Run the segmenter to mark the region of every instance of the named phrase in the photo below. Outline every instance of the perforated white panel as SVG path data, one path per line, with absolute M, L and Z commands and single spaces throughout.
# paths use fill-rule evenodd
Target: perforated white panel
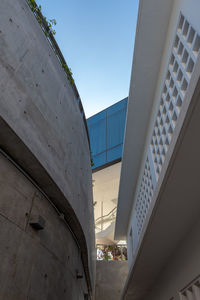
M 186 288 L 182 291 L 180 293 L 180 299 L 183 300 L 199 300 L 200 298 L 200 280 L 198 279 L 196 280 Z
M 151 200 L 153 193 L 153 186 L 150 168 L 149 162 L 147 157 L 143 176 L 142 181 L 140 187 L 139 193 L 138 195 L 135 210 L 136 208 L 136 212 L 138 235 L 141 232 L 148 210 Z
M 184 97 L 188 87 L 200 47 L 200 37 L 194 29 L 185 18 L 183 15 L 181 15 L 177 29 L 176 35 L 165 81 L 160 102 L 160 106 L 155 123 L 150 147 L 154 164 L 155 171 L 157 180 L 161 171 L 170 142 L 181 110 Z
M 154 189 L 158 180 L 172 137 L 184 100 L 185 94 L 187 90 L 200 48 L 200 37 L 199 35 L 182 14 L 181 14 L 178 23 L 176 34 L 165 80 L 160 100 L 159 109 L 156 118 L 150 145 L 148 149 L 149 153 L 147 156 L 143 175 L 141 183 L 137 191 L 137 197 L 135 207 L 136 213 L 135 215 L 137 227 L 133 229 L 140 235 L 145 221 L 153 194 Z

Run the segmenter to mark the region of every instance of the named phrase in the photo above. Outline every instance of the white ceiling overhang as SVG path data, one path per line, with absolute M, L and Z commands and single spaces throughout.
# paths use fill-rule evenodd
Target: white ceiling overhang
M 126 131 L 124 145 L 124 151 L 122 161 L 122 168 L 121 173 L 119 194 L 117 215 L 115 231 L 115 239 L 122 239 L 126 238 L 130 214 L 131 212 L 140 165 L 144 149 L 144 147 L 149 121 L 156 88 L 165 41 L 173 0 L 140 0 L 136 36 L 131 79 L 129 97 L 127 120 Z

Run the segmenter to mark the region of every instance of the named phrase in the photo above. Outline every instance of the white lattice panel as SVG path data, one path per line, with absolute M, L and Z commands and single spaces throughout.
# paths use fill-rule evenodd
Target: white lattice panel
M 150 168 L 149 162 L 147 157 L 143 176 L 138 195 L 136 202 L 136 206 L 135 207 L 136 211 L 136 215 L 137 223 L 138 235 L 141 232 L 149 207 L 153 193 L 153 186 Z
M 137 234 L 140 234 L 145 221 L 153 194 L 154 189 L 163 165 L 172 137 L 182 106 L 184 99 L 196 61 L 200 48 L 200 37 L 199 35 L 182 14 L 181 15 L 178 24 L 176 34 L 165 80 L 160 100 L 159 109 L 156 118 L 150 145 L 149 155 L 147 155 L 143 176 L 138 192 L 135 206 L 136 214 Z
M 199 300 L 200 298 L 200 280 L 198 280 L 200 279 L 196 280 L 186 288 L 180 293 L 180 299 L 183 300 Z
M 170 142 L 181 110 L 184 97 L 188 87 L 200 47 L 200 37 L 195 30 L 189 23 L 183 15 L 181 15 L 177 29 L 176 35 L 165 81 L 160 101 L 160 105 L 154 128 L 150 146 L 157 180 L 161 171 Z

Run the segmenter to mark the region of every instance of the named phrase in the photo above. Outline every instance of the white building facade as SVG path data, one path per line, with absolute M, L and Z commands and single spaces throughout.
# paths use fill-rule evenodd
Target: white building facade
M 199 182 L 200 166 L 200 144 L 199 139 L 200 117 L 200 53 L 200 20 L 199 16 L 200 4 L 199 0 L 141 0 L 139 10 L 131 79 L 126 130 L 120 185 L 115 234 L 116 239 L 127 239 L 128 245 L 129 274 L 124 288 L 123 299 L 143 299 L 154 300 L 191 299 L 195 300 L 200 299 L 200 245 L 199 241 L 200 229 L 200 186 Z

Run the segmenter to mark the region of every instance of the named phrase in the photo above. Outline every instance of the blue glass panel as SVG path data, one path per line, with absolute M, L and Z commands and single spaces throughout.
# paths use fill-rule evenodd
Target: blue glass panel
M 126 98 L 122 100 L 113 105 L 108 108 L 107 109 L 107 114 L 108 116 L 118 111 L 123 109 L 127 110 L 127 102 L 128 98 Z
M 112 161 L 118 159 L 122 158 L 122 153 L 124 134 L 125 127 L 127 106 L 127 102 L 128 98 L 126 98 L 104 110 L 97 114 L 89 118 L 87 121 L 91 147 L 92 157 L 95 164 L 92 168 L 94 169 Z
M 98 113 L 91 117 L 87 119 L 87 122 L 88 126 L 89 126 L 97 122 L 98 121 L 106 118 L 106 110 L 101 111 L 100 113 Z
M 107 160 L 106 162 L 106 152 L 102 153 L 97 155 L 98 156 L 93 157 L 94 166 L 91 168 L 93 169 L 97 168 L 105 164 L 106 164 Z
M 106 120 L 105 118 L 95 122 L 91 125 L 88 126 L 89 135 L 90 137 L 91 151 L 93 156 L 106 150 Z
M 111 162 L 118 159 L 122 157 L 122 152 L 123 146 L 122 144 L 112 149 L 107 151 L 107 158 L 108 162 Z
M 124 133 L 125 125 L 126 113 L 125 109 L 123 109 L 111 114 L 108 118 L 107 121 L 107 147 L 108 149 L 113 147 L 119 144 L 123 143 Z

